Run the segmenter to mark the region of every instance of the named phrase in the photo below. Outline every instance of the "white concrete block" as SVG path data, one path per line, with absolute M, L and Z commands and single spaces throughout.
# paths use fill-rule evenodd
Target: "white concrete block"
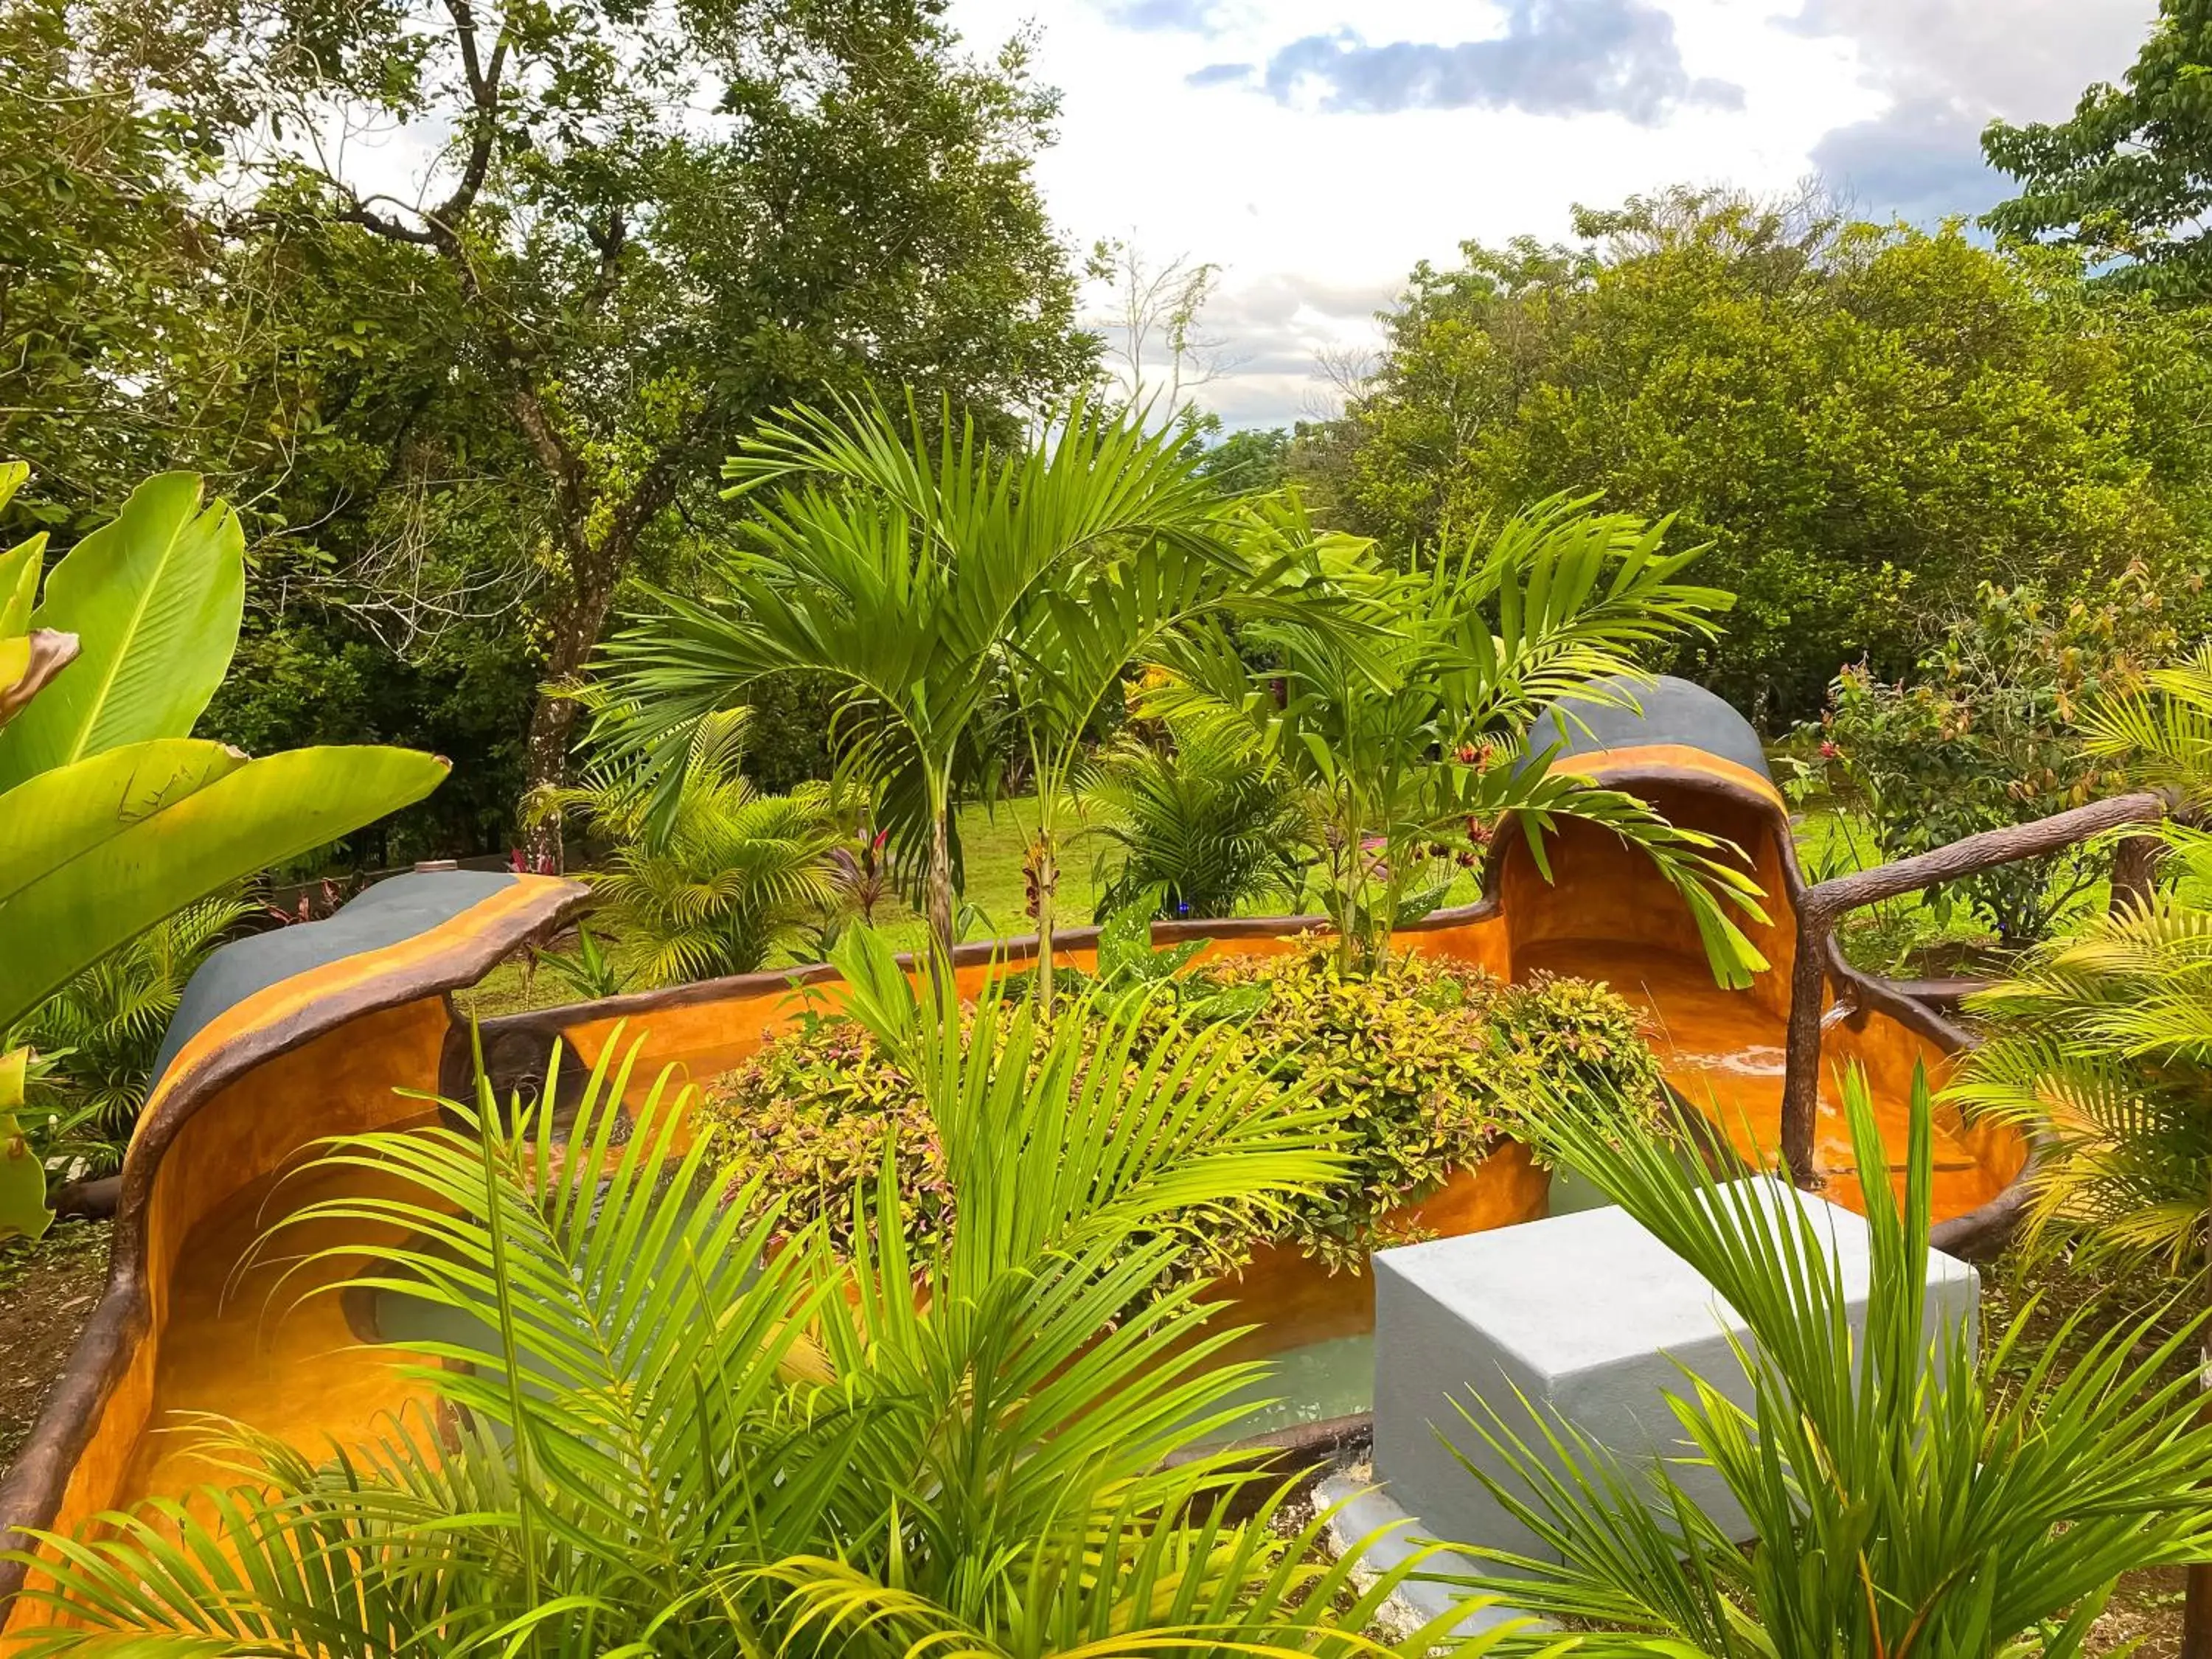
M 1419 1518 L 1421 1535 L 1539 1556 L 1538 1543 L 1438 1442 L 1439 1432 L 1472 1461 L 1503 1479 L 1507 1470 L 1449 1401 L 1486 1400 L 1528 1443 L 1541 1443 L 1529 1411 L 1556 1415 L 1613 1452 L 1627 1465 L 1693 1453 L 1664 1396 L 1686 1393 L 1685 1368 L 1747 1407 L 1752 1393 L 1730 1338 L 1753 1346 L 1747 1328 L 1703 1278 L 1621 1210 L 1611 1206 L 1377 1253 L 1374 1471 L 1395 1502 Z M 1799 1202 L 1812 1218 L 1842 1277 L 1853 1332 L 1863 1334 L 1871 1259 L 1864 1218 L 1768 1176 L 1749 1183 L 1770 1203 Z M 1979 1279 L 1968 1264 L 1930 1253 L 1926 1334 L 1961 1319 L 1973 1343 Z M 1749 1534 L 1746 1518 L 1711 1469 L 1675 1465 L 1675 1480 L 1715 1521 L 1741 1538 Z

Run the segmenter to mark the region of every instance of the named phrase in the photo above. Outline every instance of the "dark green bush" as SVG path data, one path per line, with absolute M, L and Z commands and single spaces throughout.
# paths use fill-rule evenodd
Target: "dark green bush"
M 1105 752 L 1085 794 L 1099 820 L 1091 833 L 1103 844 L 1097 863 L 1100 917 L 1146 894 L 1157 895 L 1157 914 L 1163 917 L 1225 918 L 1256 903 L 1296 906 L 1316 836 L 1314 814 L 1291 774 L 1255 750 L 1248 738 L 1224 722 L 1186 719 L 1154 729 L 1126 731 Z
M 1233 1267 L 1261 1237 L 1290 1242 L 1332 1267 L 1363 1267 L 1369 1249 L 1419 1236 L 1388 1213 L 1433 1194 L 1457 1170 L 1473 1169 L 1527 1115 L 1578 1080 L 1609 1083 L 1658 1115 L 1660 1077 L 1635 1012 L 1607 988 L 1547 976 L 1508 987 L 1476 968 L 1437 958 L 1401 956 L 1370 974 L 1344 975 L 1326 943 L 1315 939 L 1285 957 L 1236 958 L 1192 974 L 1212 988 L 1265 987 L 1267 1000 L 1237 1024 L 1252 1065 L 1272 1067 L 1285 1084 L 1316 1083 L 1321 1099 L 1336 1107 L 1353 1170 L 1340 1185 L 1296 1205 L 1287 1222 L 1216 1242 L 1210 1269 Z M 832 1017 L 778 1039 L 706 1090 L 702 1110 L 720 1123 L 744 1174 L 765 1164 L 793 1223 L 826 1213 L 842 1233 L 855 1184 L 876 1180 L 892 1142 L 910 1237 L 937 1237 L 951 1218 L 943 1152 L 913 1081 L 884 1060 L 857 1024 Z M 1173 1030 L 1168 999 L 1154 1003 L 1160 1033 Z

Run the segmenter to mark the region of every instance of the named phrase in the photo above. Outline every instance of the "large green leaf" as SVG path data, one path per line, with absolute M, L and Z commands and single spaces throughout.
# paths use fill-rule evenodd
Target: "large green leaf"
M 182 905 L 278 862 L 300 855 L 428 794 L 446 776 L 447 763 L 419 752 L 376 746 L 311 748 L 253 760 L 216 743 L 172 739 L 134 744 L 45 773 L 0 797 L 0 1030 L 92 962 Z
M 0 789 L 9 788 L 35 774 L 129 744 L 186 735 L 223 678 L 236 645 L 244 598 L 243 536 L 234 513 L 220 502 L 201 511 L 198 476 L 173 472 L 150 479 L 136 489 L 116 519 L 85 538 L 51 571 L 33 621 L 40 627 L 79 635 L 81 658 L 0 734 Z
M 45 1170 L 22 1132 L 17 1115 L 22 1105 L 29 1050 L 20 1048 L 0 1056 L 0 1243 L 15 1237 L 36 1238 L 43 1234 L 54 1218 L 45 1200 Z
M 47 536 L 41 532 L 0 556 L 0 638 L 21 635 L 27 632 L 34 605 L 35 594 Z

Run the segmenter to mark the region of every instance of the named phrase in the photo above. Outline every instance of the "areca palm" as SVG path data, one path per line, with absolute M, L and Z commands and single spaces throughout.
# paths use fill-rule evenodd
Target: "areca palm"
M 479 1097 L 461 1130 L 346 1137 L 327 1154 L 390 1176 L 366 1196 L 309 1207 L 295 1222 L 380 1224 L 409 1239 L 362 1282 L 460 1315 L 442 1340 L 418 1341 L 417 1383 L 465 1412 L 454 1443 L 440 1449 L 426 1423 L 330 1465 L 248 1437 L 233 1437 L 243 1484 L 49 1549 L 50 1601 L 90 1626 L 31 1635 L 27 1654 L 93 1650 L 130 1629 L 149 1652 L 915 1655 L 1364 1655 L 1384 1650 L 1362 1633 L 1405 1568 L 1361 1590 L 1356 1558 L 1329 1561 L 1316 1524 L 1278 1531 L 1279 1492 L 1255 1521 L 1231 1522 L 1224 1505 L 1255 1478 L 1228 1456 L 1190 1453 L 1256 1369 L 1220 1365 L 1194 1289 L 1160 1291 L 1222 1206 L 1279 1206 L 1330 1178 L 1329 1127 L 1308 1099 L 1237 1070 L 1225 1033 L 1200 1031 L 1132 1057 L 1142 1010 L 1105 998 L 1048 1030 L 1033 1009 L 977 1008 L 978 1037 L 964 1044 L 949 981 L 916 994 L 880 941 L 856 933 L 841 954 L 857 1015 L 923 1088 L 958 1198 L 951 1235 L 918 1254 L 899 1235 L 892 1176 L 855 1196 L 854 1255 L 834 1256 L 818 1224 L 783 1236 L 774 1196 L 749 1185 L 725 1203 L 708 1136 L 682 1146 L 665 1079 L 637 1090 L 625 1061 L 601 1060 L 563 1149 L 546 1113 Z M 1429 1652 L 1434 1628 L 1394 1650 Z
M 1537 713 L 1555 702 L 1617 702 L 1632 696 L 1638 650 L 1682 635 L 1709 635 L 1731 596 L 1676 580 L 1696 554 L 1663 551 L 1664 525 L 1589 511 L 1589 501 L 1552 499 L 1513 518 L 1493 539 L 1468 537 L 1394 574 L 1373 570 L 1364 544 L 1346 536 L 1311 538 L 1322 566 L 1337 574 L 1363 629 L 1287 612 L 1257 617 L 1231 637 L 1219 627 L 1194 631 L 1164 653 L 1175 679 L 1152 699 L 1159 712 L 1237 720 L 1259 751 L 1290 770 L 1311 791 L 1328 831 L 1329 904 L 1346 955 L 1385 949 L 1390 931 L 1440 896 L 1430 848 L 1482 840 L 1502 818 L 1516 821 L 1541 869 L 1548 869 L 1542 837 L 1562 817 L 1598 821 L 1642 847 L 1690 906 L 1717 977 L 1737 985 L 1765 964 L 1728 912 L 1756 913 L 1758 890 L 1712 837 L 1668 824 L 1645 804 L 1528 757 L 1525 736 Z
M 816 674 L 841 686 L 834 735 L 844 765 L 878 791 L 878 815 L 900 851 L 925 871 L 926 911 L 939 949 L 949 951 L 954 935 L 953 789 L 1012 684 L 1034 715 L 1041 837 L 1050 837 L 1063 750 L 1086 721 L 1127 656 L 1115 652 L 1169 625 L 1208 591 L 1199 572 L 1221 556 L 1220 501 L 1170 434 L 1078 404 L 1024 453 L 1003 453 L 944 410 L 937 437 L 910 398 L 901 417 L 875 402 L 796 410 L 748 441 L 725 471 L 753 514 L 721 570 L 727 602 L 660 595 L 667 614 L 637 623 L 607 647 L 612 682 L 643 716 L 635 743 L 665 777 L 674 756 L 654 752 L 703 714 L 741 702 L 748 686 L 772 675 Z
M 757 970 L 775 949 L 837 902 L 836 842 L 823 804 L 805 793 L 793 797 L 761 796 L 738 771 L 750 717 L 740 708 L 703 716 L 689 731 L 665 832 L 649 836 L 652 786 L 635 761 L 617 755 L 592 766 L 580 786 L 555 791 L 536 810 L 580 809 L 595 832 L 616 842 L 603 870 L 589 875 L 615 936 L 611 967 L 627 985 L 651 988 Z M 602 702 L 602 718 L 619 723 L 627 711 Z
M 1217 720 L 1184 720 L 1170 726 L 1162 745 L 1126 734 L 1106 751 L 1087 781 L 1084 793 L 1097 819 L 1091 832 L 1107 843 L 1120 860 L 1111 876 L 1098 882 L 1102 916 L 1157 891 L 1162 915 L 1206 917 L 1231 916 L 1242 903 L 1268 897 L 1295 904 L 1303 889 L 1314 827 L 1309 799 L 1285 768 L 1258 752 L 1240 726 Z

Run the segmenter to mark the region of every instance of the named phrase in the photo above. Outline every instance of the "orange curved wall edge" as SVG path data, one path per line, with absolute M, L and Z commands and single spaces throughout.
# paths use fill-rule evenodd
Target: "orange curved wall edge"
M 262 1227 L 331 1177 L 295 1173 L 319 1138 L 422 1121 L 429 1107 L 393 1091 L 434 1091 L 450 1022 L 443 996 L 433 994 L 354 1019 L 244 1071 L 204 1101 L 160 1153 L 144 1203 L 147 1326 L 130 1346 L 70 1477 L 52 1529 L 71 1531 L 101 1510 L 210 1477 L 185 1438 L 166 1427 L 180 1411 L 217 1411 L 307 1445 L 359 1437 L 406 1395 L 397 1351 L 360 1347 L 335 1295 L 303 1295 L 341 1278 L 350 1264 L 328 1261 L 289 1279 L 276 1260 L 239 1266 Z M 1505 979 L 1564 971 L 1605 980 L 1652 1016 L 1655 1047 L 1674 1085 L 1747 1152 L 1778 1145 L 1779 1064 L 1792 937 L 1783 813 L 1734 778 L 1717 793 L 1692 780 L 1639 786 L 1664 811 L 1749 848 L 1769 916 L 1747 930 L 1773 968 L 1746 992 L 1714 986 L 1685 908 L 1644 859 L 1605 831 L 1568 824 L 1551 853 L 1556 882 L 1546 882 L 1524 850 L 1507 849 L 1498 864 L 1496 904 L 1449 924 L 1402 933 L 1402 947 L 1476 964 Z M 759 987 L 656 1009 L 622 1022 L 582 1009 L 545 1016 L 586 1062 L 596 1060 L 621 1027 L 641 1044 L 643 1077 L 666 1065 L 700 1082 L 738 1063 L 811 1006 L 832 1006 L 836 985 Z M 1240 1322 L 1255 1317 L 1280 1322 L 1232 1358 L 1371 1325 L 1371 1279 L 1327 1279 L 1292 1253 L 1267 1251 L 1222 1293 Z M 1949 1060 L 1938 1044 L 1889 1015 L 1865 1007 L 1838 1015 L 1826 1033 L 1826 1060 L 1866 1066 L 1888 1132 L 1897 1131 L 1915 1066 L 1939 1082 Z M 1437 1231 L 1462 1232 L 1545 1213 L 1547 1177 L 1512 1145 L 1430 1201 Z M 1985 1204 L 2018 1173 L 2026 1154 L 2017 1136 L 1950 1117 L 1939 1137 L 1938 1219 Z M 1832 1109 L 1825 1109 L 1818 1151 L 1836 1194 L 1849 1202 L 1860 1179 Z M 1274 954 L 1293 948 L 1287 937 L 1250 936 L 1210 939 L 1205 955 Z M 16 1599 L 9 1624 L 19 1626 L 30 1604 Z M 1071 951 L 1060 959 L 1088 966 L 1091 951 Z M 961 969 L 970 990 L 988 969 Z

